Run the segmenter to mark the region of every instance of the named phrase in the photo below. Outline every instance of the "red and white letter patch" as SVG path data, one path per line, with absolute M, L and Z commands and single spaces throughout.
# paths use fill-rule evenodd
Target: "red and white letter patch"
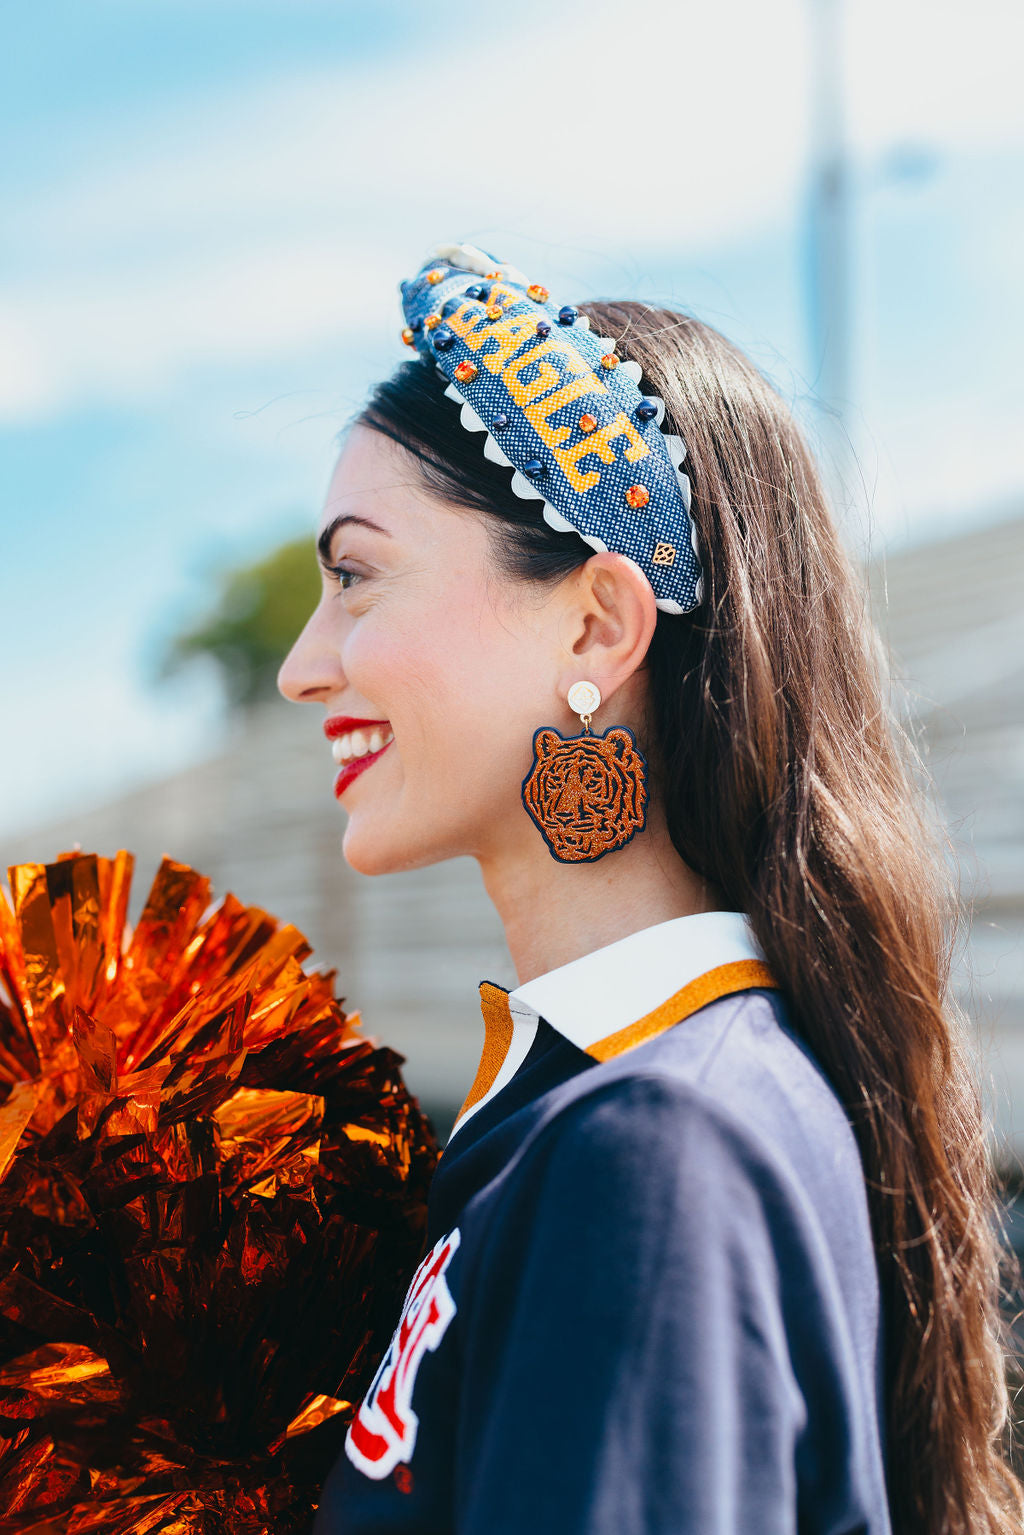
M 448 1235 L 440 1239 L 418 1268 L 409 1286 L 400 1321 L 375 1377 L 348 1430 L 344 1447 L 351 1462 L 369 1477 L 379 1481 L 391 1473 L 399 1461 L 411 1461 L 419 1422 L 411 1403 L 416 1376 L 425 1351 L 436 1350 L 457 1311 L 444 1274 L 461 1241 L 458 1227 Z

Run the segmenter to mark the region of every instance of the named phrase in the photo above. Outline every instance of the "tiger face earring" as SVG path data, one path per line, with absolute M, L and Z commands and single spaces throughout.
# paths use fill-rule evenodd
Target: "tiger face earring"
M 626 845 L 644 826 L 647 794 L 646 761 L 628 727 L 615 727 L 598 736 L 590 731 L 592 717 L 601 703 L 601 693 L 592 681 L 578 681 L 568 690 L 568 706 L 581 716 L 582 734 L 567 738 L 551 727 L 538 728 L 533 737 L 534 762 L 522 785 L 523 804 L 544 837 L 553 858 L 562 863 L 594 861 Z

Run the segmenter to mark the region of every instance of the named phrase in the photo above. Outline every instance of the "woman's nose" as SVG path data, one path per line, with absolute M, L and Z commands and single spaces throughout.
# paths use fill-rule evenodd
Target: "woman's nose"
M 321 607 L 317 607 L 296 640 L 280 668 L 277 679 L 278 688 L 284 697 L 294 702 L 316 702 L 340 691 L 346 681 L 337 647 L 327 634 L 321 621 Z

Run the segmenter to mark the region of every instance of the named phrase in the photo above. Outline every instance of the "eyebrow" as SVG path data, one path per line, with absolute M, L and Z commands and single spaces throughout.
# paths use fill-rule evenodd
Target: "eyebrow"
M 326 566 L 330 564 L 332 542 L 335 534 L 343 526 L 350 524 L 362 526 L 388 537 L 392 536 L 388 531 L 370 520 L 353 514 L 342 514 L 335 518 L 320 534 L 317 543 L 317 547 L 320 560 Z

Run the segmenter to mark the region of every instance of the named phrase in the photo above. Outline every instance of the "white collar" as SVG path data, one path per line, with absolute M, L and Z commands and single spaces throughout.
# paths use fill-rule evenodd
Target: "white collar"
M 638 1021 L 710 970 L 739 961 L 764 959 L 747 918 L 740 912 L 715 912 L 684 916 L 650 926 L 537 977 L 506 994 L 511 1030 L 500 1042 L 501 1060 L 496 1059 L 461 1113 L 452 1134 L 510 1081 L 528 1054 L 542 1017 L 569 1041 L 584 1050 Z
M 765 958 L 743 913 L 715 911 L 680 917 L 650 926 L 527 982 L 510 993 L 508 1001 L 514 1020 L 545 1020 L 571 1042 L 583 1050 L 641 1018 L 698 977 L 719 966 L 740 960 Z

